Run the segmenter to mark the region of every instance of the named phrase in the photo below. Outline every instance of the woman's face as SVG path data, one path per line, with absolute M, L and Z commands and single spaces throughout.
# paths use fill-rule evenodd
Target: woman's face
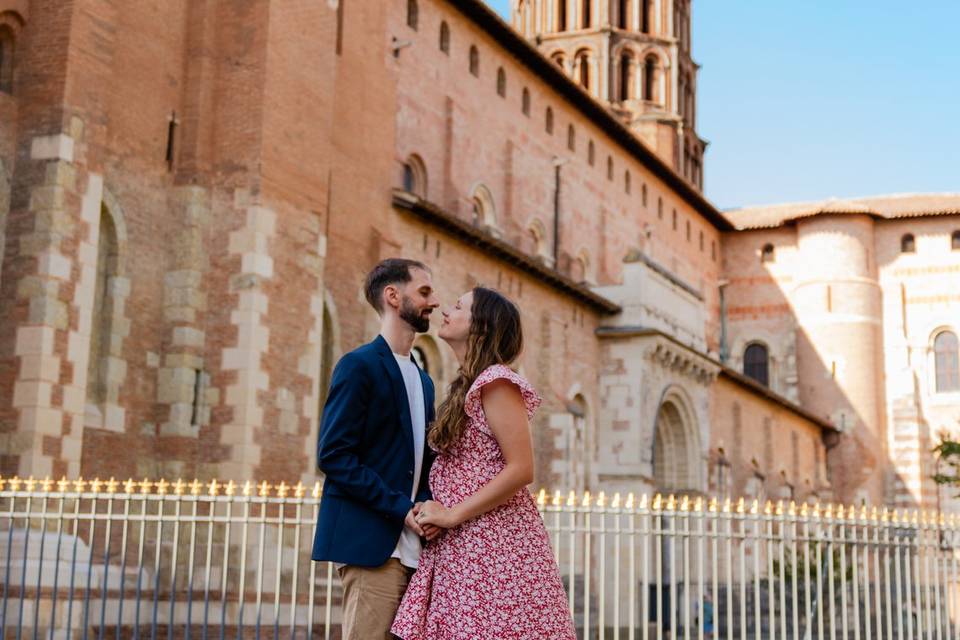
M 469 335 L 472 317 L 471 310 L 474 292 L 470 291 L 463 295 L 450 307 L 441 312 L 442 318 L 441 325 L 438 332 L 438 336 L 449 343 L 465 342 Z

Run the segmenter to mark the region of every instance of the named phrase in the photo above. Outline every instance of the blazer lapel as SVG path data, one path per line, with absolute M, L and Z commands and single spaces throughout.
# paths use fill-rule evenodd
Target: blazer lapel
M 414 448 L 411 417 L 406 389 L 400 369 L 393 354 L 385 340 L 381 335 L 376 340 L 382 364 L 388 374 L 400 419 L 403 439 L 408 454 L 412 460 L 414 453 Z

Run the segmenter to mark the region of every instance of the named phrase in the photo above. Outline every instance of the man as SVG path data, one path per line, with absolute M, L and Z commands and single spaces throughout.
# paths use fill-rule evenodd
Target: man
M 416 334 L 428 331 L 431 313 L 439 306 L 428 267 L 418 261 L 389 258 L 376 265 L 365 280 L 365 297 L 381 318 L 381 333 L 375 340 L 343 356 L 335 368 L 322 418 L 318 446 L 318 467 L 326 475 L 312 556 L 313 560 L 337 562 L 344 591 L 343 610 L 343 640 L 391 639 L 389 629 L 412 572 L 417 566 L 423 536 L 433 537 L 437 532 L 420 528 L 414 518 L 421 502 L 430 499 L 428 479 L 432 456 L 426 444 L 425 428 L 434 418 L 434 388 L 429 376 L 420 370 L 410 354 Z

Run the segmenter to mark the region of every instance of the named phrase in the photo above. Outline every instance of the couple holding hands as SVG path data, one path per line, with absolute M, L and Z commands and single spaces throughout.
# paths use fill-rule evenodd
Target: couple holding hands
M 510 368 L 524 345 L 518 306 L 493 289 L 474 287 L 442 311 L 438 335 L 453 350 L 460 368 L 435 412 L 433 382 L 410 355 L 416 334 L 428 331 L 432 312 L 439 307 L 430 269 L 418 261 L 388 258 L 367 275 L 364 294 L 381 318 L 381 333 L 375 340 L 343 356 L 334 370 L 320 428 L 317 464 L 326 477 L 312 559 L 336 562 L 343 587 L 343 640 L 377 640 L 398 637 L 404 640 L 575 640 L 575 632 L 549 537 L 527 486 L 533 479 L 534 461 L 529 421 L 541 401 L 535 389 Z

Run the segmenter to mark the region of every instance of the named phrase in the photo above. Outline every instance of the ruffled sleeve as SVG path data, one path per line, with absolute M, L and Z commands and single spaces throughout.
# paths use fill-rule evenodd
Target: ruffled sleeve
M 522 395 L 527 412 L 528 419 L 532 418 L 541 403 L 541 397 L 528 381 L 507 366 L 498 364 L 487 368 L 476 379 L 466 394 L 464 407 L 467 414 L 478 421 L 486 427 L 486 421 L 483 411 L 481 399 L 481 391 L 483 386 L 495 380 L 506 379 L 518 387 Z

